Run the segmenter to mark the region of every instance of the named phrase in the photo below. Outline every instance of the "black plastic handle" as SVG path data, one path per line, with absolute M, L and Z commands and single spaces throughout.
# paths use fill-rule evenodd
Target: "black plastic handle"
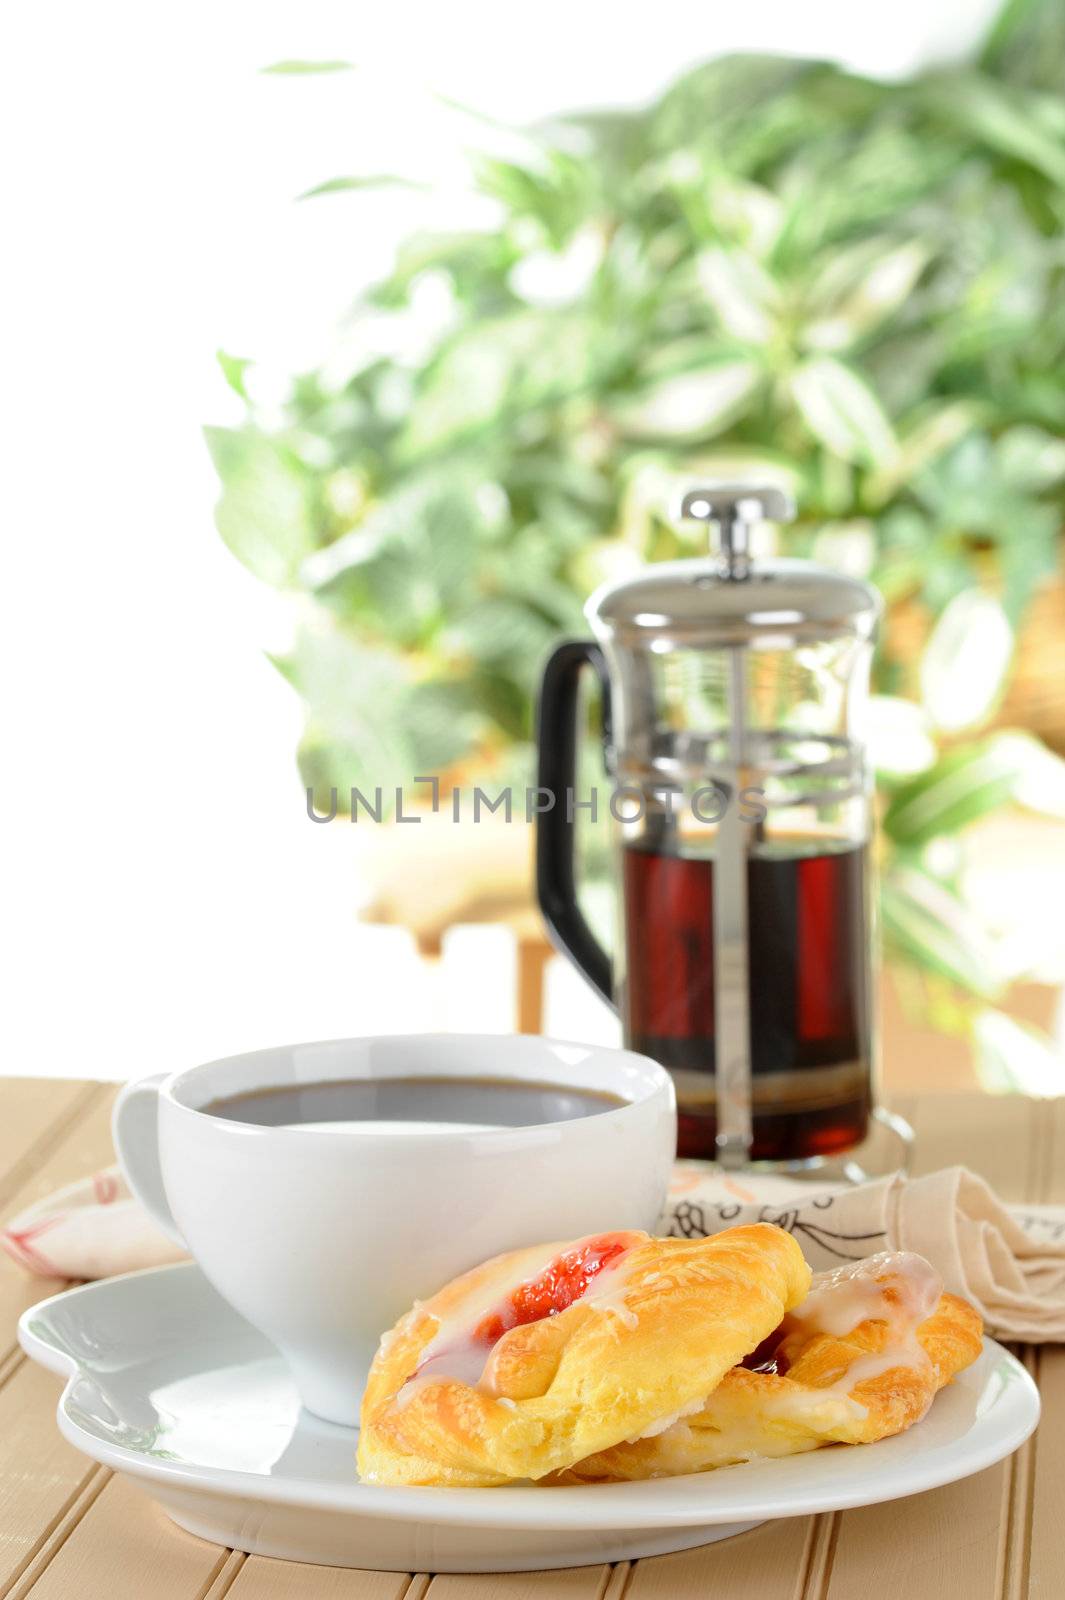
M 553 940 L 609 1003 L 614 1005 L 611 958 L 595 937 L 579 907 L 574 866 L 574 813 L 572 803 L 575 791 L 578 691 L 581 668 L 590 665 L 598 677 L 602 699 L 603 743 L 610 745 L 610 689 L 605 660 L 599 646 L 590 641 L 567 641 L 557 646 L 546 664 L 541 685 L 538 715 L 538 785 L 544 796 L 554 796 L 553 805 L 537 814 L 536 869 L 538 902 Z

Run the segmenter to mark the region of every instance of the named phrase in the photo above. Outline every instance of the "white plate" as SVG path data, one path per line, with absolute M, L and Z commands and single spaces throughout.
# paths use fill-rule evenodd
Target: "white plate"
M 807 1455 L 652 1482 L 559 1488 L 395 1489 L 360 1485 L 354 1469 L 354 1432 L 301 1413 L 294 1386 L 274 1348 L 218 1296 L 195 1265 L 186 1264 L 114 1278 L 63 1293 L 28 1310 L 20 1321 L 20 1341 L 30 1356 L 68 1379 L 57 1410 L 60 1430 L 79 1450 L 141 1483 L 181 1526 L 205 1538 L 246 1551 L 312 1562 L 397 1571 L 521 1570 L 613 1561 L 683 1549 L 742 1531 L 764 1520 L 856 1506 L 905 1496 L 976 1473 L 1015 1450 L 1034 1429 L 1040 1412 L 1037 1391 L 1021 1364 L 990 1339 L 980 1360 L 938 1398 L 928 1417 L 909 1432 L 872 1446 L 827 1448 Z

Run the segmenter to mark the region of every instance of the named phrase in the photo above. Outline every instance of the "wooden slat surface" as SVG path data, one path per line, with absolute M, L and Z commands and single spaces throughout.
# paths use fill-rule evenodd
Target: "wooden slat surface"
M 720 1596 L 729 1600 L 792 1600 L 801 1593 L 806 1577 L 824 1539 L 826 1518 L 798 1518 L 767 1525 L 733 1539 L 692 1551 L 635 1563 L 626 1592 L 626 1600 L 697 1600 Z
M 545 1592 L 554 1600 L 601 1600 L 610 1578 L 610 1570 L 606 1565 L 559 1570 L 548 1575 L 536 1573 L 461 1575 L 441 1575 L 432 1579 L 427 1591 L 427 1600 L 542 1600 Z
M 304 1600 L 304 1596 L 319 1600 L 406 1600 L 411 1587 L 410 1576 L 324 1568 L 252 1557 L 245 1561 L 228 1590 L 230 1600 Z
M 86 1600 L 97 1595 L 112 1600 L 162 1600 L 171 1596 L 193 1600 L 205 1595 L 228 1558 L 227 1551 L 183 1532 L 170 1523 L 161 1510 L 146 1500 L 141 1491 L 120 1477 L 112 1477 L 58 1549 L 29 1591 L 34 1600 Z
M 98 1086 L 60 1080 L 17 1080 L 3 1080 L 3 1115 L 0 1119 L 0 1206 L 7 1210 L 13 1197 L 34 1175 L 50 1150 L 68 1128 L 76 1124 L 84 1107 L 99 1094 Z
M 7 1190 L 0 1214 L 5 1220 L 39 1198 L 114 1161 L 110 1132 L 110 1111 L 115 1092 L 109 1087 L 78 1085 L 77 1119 L 70 1121 L 68 1097 L 56 1093 L 57 1117 L 53 1137 L 39 1141 L 37 1159 L 29 1172 L 17 1158 L 13 1164 L 20 1176 Z M 0 1378 L 16 1349 L 16 1327 L 19 1316 L 29 1305 L 62 1289 L 62 1282 L 32 1277 L 20 1269 L 6 1254 L 0 1253 Z M 0 1079 L 0 1126 L 7 1126 L 6 1082 Z M 49 1083 L 48 1087 L 60 1092 L 73 1086 Z M 0 1168 L 0 1194 L 4 1174 Z
M 24 1361 L 0 1391 L 0 1536 L 0 1595 L 24 1573 L 92 1474 L 95 1466 L 63 1439 L 55 1425 L 43 1426 L 43 1418 L 51 1422 L 56 1400 L 56 1379 L 36 1365 Z
M 59 1382 L 23 1359 L 15 1343 L 15 1324 L 22 1308 L 63 1285 L 30 1278 L 0 1257 L 0 1600 L 289 1600 L 587 1600 L 875 1600 L 1063 1600 L 1062 1516 L 1065 1505 L 1065 1348 L 1021 1352 L 1043 1388 L 1046 1419 L 1038 1437 L 1008 1461 L 968 1481 L 888 1505 L 769 1524 L 744 1536 L 673 1556 L 551 1573 L 460 1576 L 394 1575 L 300 1566 L 221 1550 L 178 1530 L 139 1490 L 85 1459 L 64 1442 L 53 1424 Z M 915 1123 L 915 1171 L 960 1161 L 980 1172 L 1010 1201 L 1065 1200 L 1065 1103 L 958 1096 L 907 1097 L 897 1106 Z M 37 1197 L 110 1161 L 109 1109 L 113 1091 L 97 1084 L 0 1079 L 0 1216 L 9 1216 Z

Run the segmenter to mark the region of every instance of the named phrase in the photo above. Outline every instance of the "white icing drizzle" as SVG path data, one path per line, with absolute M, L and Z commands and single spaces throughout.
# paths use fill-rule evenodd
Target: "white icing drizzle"
M 483 1342 L 473 1340 L 473 1332 L 484 1318 L 497 1311 L 502 1303 L 522 1284 L 534 1282 L 558 1255 L 560 1247 L 547 1244 L 539 1254 L 533 1254 L 525 1271 L 508 1281 L 502 1281 L 493 1273 L 488 1280 L 477 1285 L 445 1316 L 437 1319 L 436 1331 L 421 1351 L 417 1373 L 404 1384 L 399 1393 L 401 1403 L 407 1402 L 412 1384 L 443 1379 L 457 1381 L 477 1386 L 491 1350 Z
M 811 1334 L 823 1332 L 834 1337 L 844 1337 L 865 1320 L 885 1320 L 894 1329 L 917 1324 L 931 1314 L 942 1292 L 942 1279 L 928 1261 L 913 1252 L 883 1252 L 826 1273 L 815 1274 L 807 1297 L 785 1320 L 788 1331 L 796 1325 Z
M 466 1295 L 444 1318 L 440 1318 L 435 1333 L 422 1350 L 417 1372 L 401 1386 L 395 1401 L 404 1406 L 421 1386 L 442 1380 L 457 1381 L 472 1387 L 479 1387 L 493 1346 L 474 1339 L 474 1332 L 485 1318 L 499 1312 L 520 1287 L 534 1283 L 561 1254 L 571 1251 L 601 1235 L 591 1235 L 588 1239 L 544 1246 L 541 1252 L 526 1253 L 521 1270 L 505 1281 L 495 1274 Z M 626 1328 L 635 1328 L 639 1319 L 624 1301 L 628 1251 L 641 1240 L 636 1235 L 623 1254 L 595 1273 L 579 1300 L 605 1313 L 613 1313 Z
M 438 1380 L 432 1375 L 426 1375 L 419 1372 L 407 1380 L 401 1387 L 394 1398 L 393 1404 L 401 1408 L 406 1406 L 421 1389 Z
M 603 1314 L 613 1314 L 624 1327 L 630 1331 L 638 1326 L 638 1313 L 626 1303 L 625 1294 L 629 1272 L 626 1252 L 603 1269 L 591 1280 L 580 1301 Z
M 929 1365 L 929 1358 L 915 1335 L 918 1327 L 933 1311 L 942 1293 L 942 1278 L 923 1257 L 911 1252 L 884 1252 L 827 1273 L 815 1275 L 808 1298 L 785 1319 L 785 1341 L 796 1330 L 808 1335 L 823 1333 L 841 1339 L 867 1320 L 886 1322 L 889 1334 L 883 1350 L 854 1357 L 834 1383 L 817 1389 L 810 1397 L 812 1405 L 822 1398 L 846 1399 L 858 1384 L 900 1367 L 919 1370 Z M 861 1405 L 851 1397 L 851 1405 Z

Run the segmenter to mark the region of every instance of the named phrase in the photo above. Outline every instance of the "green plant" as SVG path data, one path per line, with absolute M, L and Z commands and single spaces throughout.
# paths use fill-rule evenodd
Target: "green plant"
M 957 1018 L 957 993 L 991 1002 L 1010 976 L 966 903 L 952 840 L 973 820 L 1018 797 L 1060 796 L 1059 774 L 1033 785 L 1032 766 L 1056 760 L 1028 738 L 987 734 L 1029 597 L 1055 567 L 1065 494 L 1065 100 L 1065 14 L 1055 0 L 1012 0 L 975 64 L 883 85 L 821 63 L 752 56 L 715 61 L 688 74 L 647 110 L 566 116 L 522 133 L 523 156 L 474 155 L 470 181 L 496 204 L 495 228 L 407 238 L 388 277 L 360 299 L 353 328 L 373 327 L 372 353 L 296 378 L 282 420 L 265 421 L 251 401 L 243 428 L 208 432 L 223 487 L 217 524 L 230 549 L 261 579 L 302 596 L 303 627 L 280 667 L 308 704 L 300 770 L 320 795 L 473 760 L 525 759 L 540 659 L 559 634 L 584 632 L 581 604 L 597 580 L 641 562 L 696 552 L 695 536 L 667 519 L 674 486 L 706 474 L 769 470 L 793 486 L 801 511 L 785 545 L 871 575 L 892 605 L 922 606 L 933 626 L 915 687 L 890 617 L 878 664 L 885 815 L 884 927 L 891 950 L 920 973 L 941 1017 Z M 245 363 L 222 358 L 229 383 L 247 399 Z M 330 193 L 380 181 L 364 176 L 322 184 Z

